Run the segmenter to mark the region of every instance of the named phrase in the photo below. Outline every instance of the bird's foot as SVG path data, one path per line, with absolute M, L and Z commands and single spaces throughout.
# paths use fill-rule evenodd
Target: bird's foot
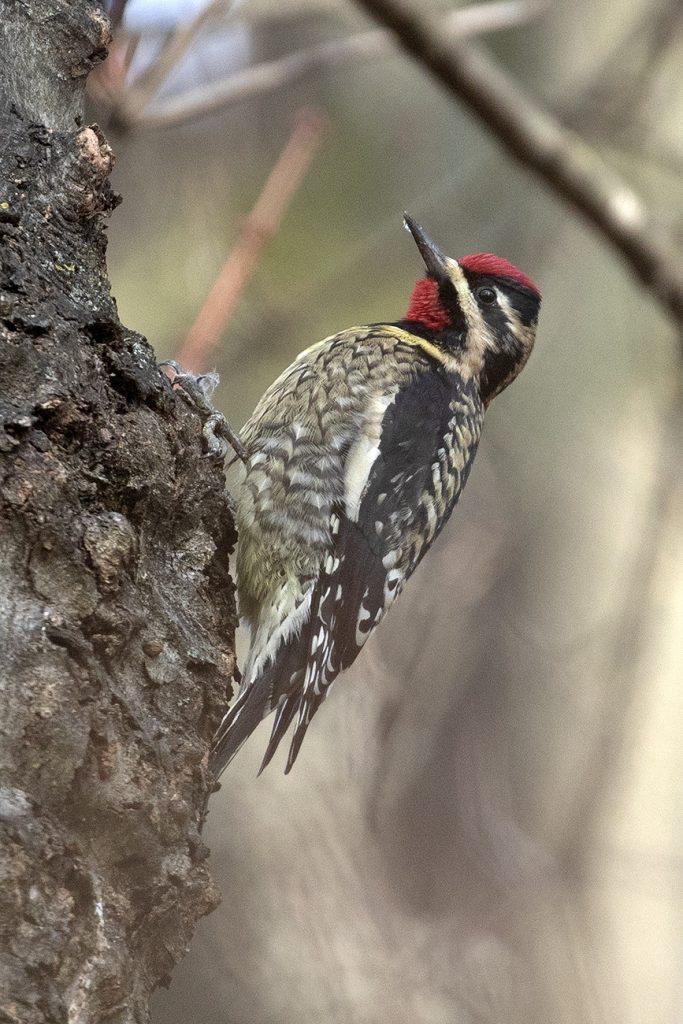
M 230 447 L 243 462 L 247 462 L 247 451 L 239 436 L 226 419 L 214 406 L 211 399 L 219 380 L 218 374 L 214 371 L 206 374 L 194 375 L 182 367 L 177 361 L 170 359 L 159 362 L 159 368 L 169 367 L 175 372 L 171 383 L 195 410 L 203 421 L 202 434 L 206 444 L 208 457 L 224 460 Z

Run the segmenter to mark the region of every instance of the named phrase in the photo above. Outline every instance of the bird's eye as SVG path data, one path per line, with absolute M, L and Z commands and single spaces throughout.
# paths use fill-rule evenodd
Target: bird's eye
M 476 294 L 477 299 L 482 303 L 488 305 L 492 304 L 496 302 L 496 293 L 491 287 L 481 287 L 477 289 Z

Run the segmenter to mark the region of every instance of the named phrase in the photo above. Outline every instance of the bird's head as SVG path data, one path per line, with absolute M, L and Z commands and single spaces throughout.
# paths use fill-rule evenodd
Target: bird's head
M 456 260 L 446 257 L 407 213 L 404 220 L 416 243 L 424 261 L 427 273 L 415 286 L 404 321 L 449 355 L 451 363 L 466 378 L 478 377 L 483 401 L 486 405 L 518 375 L 528 358 L 534 343 L 541 295 L 530 279 L 505 259 L 486 253 L 469 255 Z

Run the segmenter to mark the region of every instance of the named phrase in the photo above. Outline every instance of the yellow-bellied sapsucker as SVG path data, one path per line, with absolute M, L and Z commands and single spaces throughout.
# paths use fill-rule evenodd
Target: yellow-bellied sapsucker
M 469 255 L 457 261 L 446 257 L 407 214 L 405 218 L 428 272 L 416 285 L 404 319 L 345 330 L 303 351 L 265 393 L 240 435 L 248 457 L 237 497 L 238 534 L 237 573 L 240 611 L 252 631 L 241 691 L 215 734 L 211 765 L 218 776 L 265 715 L 276 713 L 262 768 L 267 764 L 292 721 L 296 721 L 286 768 L 289 772 L 310 722 L 336 676 L 352 663 L 446 522 L 463 489 L 477 449 L 486 406 L 518 375 L 533 349 L 541 295 L 530 279 L 507 261 L 490 254 Z

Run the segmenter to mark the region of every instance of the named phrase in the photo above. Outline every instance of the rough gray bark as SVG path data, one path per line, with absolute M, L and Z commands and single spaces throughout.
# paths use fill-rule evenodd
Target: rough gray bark
M 107 180 L 113 155 L 98 128 L 78 125 L 85 76 L 106 51 L 109 27 L 101 8 L 88 0 L 1 0 L 0 9 L 0 567 L 0 1020 L 27 1022 L 146 1021 L 148 996 L 182 955 L 199 917 L 217 903 L 200 833 L 212 780 L 206 769 L 207 744 L 229 690 L 233 668 L 234 604 L 227 559 L 235 536 L 220 470 L 203 457 L 199 422 L 160 373 L 147 341 L 121 325 L 106 277 L 103 219 L 117 203 Z

